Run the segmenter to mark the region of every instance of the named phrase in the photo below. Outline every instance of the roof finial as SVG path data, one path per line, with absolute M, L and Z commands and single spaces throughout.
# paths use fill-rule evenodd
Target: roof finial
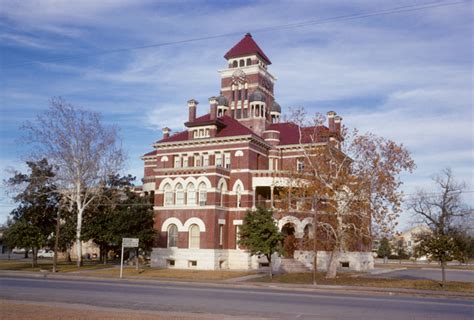
M 252 37 L 251 33 L 249 31 L 248 34 L 247 32 L 245 36 Z

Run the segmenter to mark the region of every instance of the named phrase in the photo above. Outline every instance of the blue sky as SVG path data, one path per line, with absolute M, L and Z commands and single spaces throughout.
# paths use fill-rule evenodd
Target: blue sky
M 429 188 L 432 175 L 446 167 L 451 167 L 457 177 L 468 182 L 468 190 L 474 190 L 472 27 L 472 1 L 414 11 L 291 28 L 274 29 L 264 32 L 257 30 L 267 27 L 370 12 L 433 1 L 202 1 L 48 1 L 8 1 L 0 0 L 0 142 L 0 176 L 2 180 L 8 177 L 7 168 L 23 169 L 21 158 L 28 150 L 18 142 L 21 124 L 46 108 L 51 97 L 60 96 L 72 103 L 102 113 L 104 122 L 118 125 L 128 157 L 126 172 L 142 178 L 142 164 L 140 155 L 151 150 L 151 144 L 161 137 L 161 128 L 168 125 L 175 131 L 181 129 L 187 117 L 187 100 L 193 98 L 201 102 L 198 115 L 206 110 L 208 97 L 218 94 L 220 82 L 217 70 L 225 66 L 224 54 L 247 32 L 252 32 L 254 38 L 272 61 L 270 71 L 278 77 L 275 94 L 285 113 L 292 107 L 304 107 L 310 112 L 336 110 L 346 125 L 393 139 L 409 148 L 417 164 L 414 174 L 404 176 L 404 191 L 410 194 L 420 187 Z M 104 54 L 100 52 L 223 34 L 233 35 L 207 40 Z M 13 205 L 3 189 L 0 198 L 0 223 L 5 221 Z M 473 205 L 473 193 L 465 193 L 465 200 Z M 410 223 L 408 214 L 403 214 L 402 227 Z

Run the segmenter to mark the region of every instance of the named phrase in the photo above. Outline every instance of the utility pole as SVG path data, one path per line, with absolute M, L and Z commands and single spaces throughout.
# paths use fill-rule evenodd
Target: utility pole
M 317 227 L 317 198 L 313 197 L 312 209 L 313 215 L 313 255 L 314 253 L 313 260 L 313 285 L 317 285 L 316 275 L 317 273 L 317 237 L 316 233 Z

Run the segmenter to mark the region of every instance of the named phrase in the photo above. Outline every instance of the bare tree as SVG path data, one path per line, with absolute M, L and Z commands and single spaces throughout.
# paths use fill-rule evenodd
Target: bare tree
M 38 115 L 35 122 L 26 122 L 22 127 L 26 133 L 24 138 L 26 142 L 33 146 L 31 157 L 36 158 L 47 158 L 49 162 L 55 165 L 58 169 L 56 177 L 58 187 L 63 196 L 73 203 L 77 212 L 76 240 L 77 244 L 78 268 L 82 263 L 82 256 L 81 233 L 84 210 L 90 205 L 95 198 L 99 197 L 106 177 L 117 172 L 122 166 L 124 157 L 116 126 L 104 126 L 98 113 L 80 109 L 60 98 L 52 98 L 49 109 Z
M 360 134 L 356 129 L 351 132 L 344 128 L 339 131 L 336 138 L 328 136 L 321 130 L 324 119 L 320 114 L 310 118 L 302 108 L 293 112 L 292 120 L 300 129 L 300 142 L 297 150 L 301 153 L 301 166 L 293 166 L 289 171 L 293 183 L 288 190 L 288 208 L 305 211 L 318 210 L 317 224 L 319 232 L 326 233 L 326 247 L 332 250 L 326 277 L 331 278 L 336 276 L 340 253 L 359 246 L 364 242 L 368 248 L 372 237 L 371 225 L 376 224 L 383 234 L 388 234 L 396 226 L 401 204 L 402 195 L 399 188 L 402 183 L 398 175 L 403 171 L 410 171 L 415 167 L 409 153 L 402 145 L 372 134 Z M 315 234 L 315 242 L 319 235 Z
M 426 225 L 430 230 L 419 234 L 414 238 L 416 239 L 415 254 L 419 256 L 422 255 L 428 255 L 435 259 L 440 263 L 442 271 L 442 281 L 446 281 L 446 262 L 455 258 L 459 249 L 456 243 L 455 238 L 458 233 L 464 229 L 463 225 L 465 221 L 471 221 L 473 213 L 472 209 L 467 207 L 462 200 L 462 194 L 466 187 L 465 183 L 456 181 L 450 169 L 444 169 L 441 175 L 437 175 L 433 180 L 436 187 L 436 192 L 429 193 L 423 190 L 418 191 L 414 197 L 409 202 L 408 206 L 412 211 L 417 222 Z

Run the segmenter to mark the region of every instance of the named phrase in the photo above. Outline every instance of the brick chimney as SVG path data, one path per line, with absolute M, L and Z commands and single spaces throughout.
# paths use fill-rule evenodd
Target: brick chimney
M 163 139 L 166 139 L 170 137 L 170 133 L 171 129 L 167 127 L 166 127 L 162 129 L 163 137 Z
M 328 124 L 329 130 L 330 132 L 334 132 L 335 130 L 335 124 L 334 117 L 336 116 L 336 112 L 332 111 L 328 111 L 330 112 L 327 112 Z
M 334 119 L 334 129 L 336 130 L 333 130 L 339 134 L 341 134 L 341 125 L 342 117 L 338 116 L 335 116 Z
M 217 98 L 213 96 L 209 98 L 210 108 L 210 118 L 211 120 L 215 120 L 217 117 Z
M 195 121 L 196 117 L 197 107 L 197 105 L 199 102 L 193 99 L 192 99 L 188 101 L 189 114 L 189 118 L 188 120 L 190 123 Z

